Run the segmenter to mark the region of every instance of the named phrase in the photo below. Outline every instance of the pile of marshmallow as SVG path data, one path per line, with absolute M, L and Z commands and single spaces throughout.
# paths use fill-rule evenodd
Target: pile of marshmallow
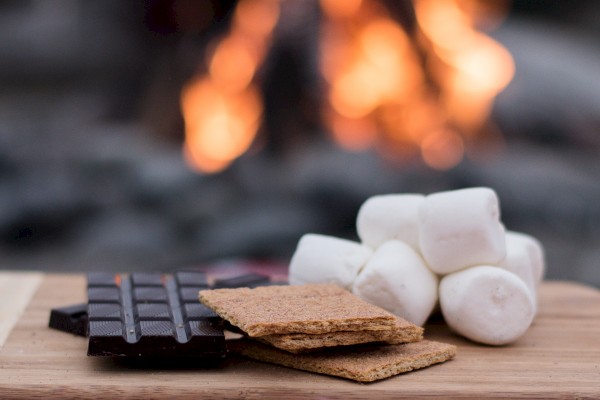
M 544 274 L 544 251 L 539 241 L 529 235 L 506 230 L 501 222 L 498 197 L 492 189 L 481 187 L 434 193 L 426 196 L 418 194 L 395 194 L 375 196 L 369 199 L 361 206 L 357 218 L 357 231 L 361 243 L 334 237 L 307 233 L 300 240 L 289 266 L 289 284 L 322 283 L 334 283 L 351 291 L 368 302 L 379 306 L 417 325 L 423 325 L 435 309 L 439 309 L 449 327 L 457 333 L 476 342 L 494 345 L 510 343 L 519 338 L 531 325 L 537 309 L 537 288 Z

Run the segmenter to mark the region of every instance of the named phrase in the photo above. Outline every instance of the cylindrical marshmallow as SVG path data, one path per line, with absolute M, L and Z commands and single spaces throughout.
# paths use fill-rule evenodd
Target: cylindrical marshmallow
M 500 345 L 510 343 L 518 339 L 528 328 L 532 322 L 535 314 L 534 302 L 531 294 L 525 283 L 514 274 L 501 268 L 490 266 L 477 266 L 445 276 L 440 282 L 439 291 L 440 304 L 443 316 L 449 327 L 459 334 L 474 341 L 491 345 Z
M 425 197 L 419 194 L 390 194 L 374 196 L 366 200 L 360 208 L 357 217 L 357 233 L 363 244 L 375 249 L 383 243 L 389 240 L 400 240 L 405 242 L 418 251 L 419 247 L 418 220 L 418 209 Z
M 356 279 L 353 289 L 354 293 L 368 302 L 385 309 L 417 325 L 423 325 L 431 313 L 437 302 L 438 277 L 429 270 L 420 256 L 416 251 L 404 242 L 393 240 L 380 245 Z
M 333 283 L 350 291 L 359 271 L 366 263 L 373 252 L 369 247 L 349 240 L 317 234 L 306 234 L 300 240 L 290 262 L 289 271 L 289 283 L 293 285 L 312 283 Z
M 543 279 L 545 272 L 545 253 L 542 244 L 534 237 L 524 233 L 512 231 L 508 231 L 506 236 L 508 245 L 508 240 L 510 240 L 513 246 L 521 246 L 527 249 L 532 262 L 532 271 L 534 282 L 538 285 Z
M 506 249 L 504 228 L 500 221 L 499 201 L 496 194 L 492 189 L 480 187 L 435 193 L 427 196 L 421 205 L 419 211 L 419 219 L 420 223 L 419 234 L 420 249 L 425 260 L 431 269 L 438 274 L 448 274 L 475 265 L 496 264 L 504 258 Z
M 532 293 L 535 300 L 537 291 L 537 283 L 534 274 L 534 266 L 535 260 L 529 245 L 529 241 L 521 238 L 520 235 L 510 231 L 506 233 L 506 257 L 497 265 L 500 267 L 513 273 L 522 279 Z

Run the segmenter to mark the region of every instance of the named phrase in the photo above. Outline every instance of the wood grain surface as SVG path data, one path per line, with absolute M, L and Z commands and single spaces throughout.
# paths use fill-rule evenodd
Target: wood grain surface
M 35 273 L 5 272 L 0 274 L 0 350 L 14 326 L 18 321 L 41 282 L 43 277 L 43 273 Z
M 337 398 L 342 399 L 379 398 L 600 398 L 600 291 L 578 284 L 562 282 L 545 282 L 541 285 L 539 313 L 529 331 L 512 346 L 492 347 L 475 344 L 453 335 L 440 320 L 426 325 L 425 338 L 449 342 L 458 345 L 458 356 L 452 361 L 370 384 L 360 384 L 350 381 L 237 358 L 229 356 L 218 368 L 205 368 L 192 361 L 184 364 L 128 363 L 112 359 L 86 357 L 87 339 L 47 328 L 50 309 L 86 301 L 84 277 L 79 275 L 49 275 L 44 278 L 25 311 L 8 336 L 0 353 L 0 399 L 23 398 L 77 398 L 88 399 L 117 398 L 264 399 Z M 0 301 L 6 301 L 5 293 L 0 293 Z

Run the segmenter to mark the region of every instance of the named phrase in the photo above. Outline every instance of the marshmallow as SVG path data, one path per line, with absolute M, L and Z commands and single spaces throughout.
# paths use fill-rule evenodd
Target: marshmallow
M 293 285 L 312 283 L 333 283 L 350 291 L 354 281 L 359 271 L 366 263 L 373 252 L 370 248 L 361 244 L 348 240 L 317 234 L 306 234 L 300 240 L 294 254 L 291 259 L 289 269 L 289 283 Z
M 439 288 L 440 304 L 445 321 L 455 332 L 467 338 L 477 342 L 493 345 L 500 345 L 512 342 L 519 338 L 528 328 L 533 320 L 535 312 L 534 301 L 532 295 L 524 282 L 514 274 L 501 268 L 490 266 L 478 266 L 447 275 L 441 280 Z
M 508 231 L 506 235 L 507 241 L 507 247 L 510 239 L 513 246 L 521 246 L 526 248 L 532 263 L 532 274 L 536 287 L 542 280 L 545 273 L 545 255 L 543 247 L 539 241 L 533 237 L 524 233 Z
M 418 222 L 418 209 L 425 197 L 419 194 L 390 194 L 374 196 L 366 200 L 360 208 L 357 217 L 357 233 L 363 244 L 367 245 L 374 249 L 383 243 L 389 240 L 400 240 L 405 242 L 417 250 L 419 249 Z
M 470 266 L 486 264 L 496 264 L 504 258 L 506 249 L 504 228 L 499 219 L 499 204 L 497 196 L 492 189 L 480 187 L 435 193 L 427 196 L 422 203 L 419 209 L 419 219 L 420 223 L 419 234 L 420 249 L 425 260 L 431 269 L 438 274 L 451 273 Z
M 356 279 L 353 289 L 354 293 L 368 302 L 385 309 L 417 325 L 423 325 L 431 313 L 437 302 L 438 277 L 429 270 L 418 253 L 407 244 L 400 241 L 393 240 L 384 243 L 376 250 Z
M 537 283 L 536 278 L 534 275 L 534 268 L 535 259 L 530 247 L 530 243 L 528 239 L 523 239 L 520 234 L 508 231 L 506 234 L 506 257 L 497 265 L 500 267 L 513 273 L 523 280 L 533 295 L 535 300 L 537 289 Z

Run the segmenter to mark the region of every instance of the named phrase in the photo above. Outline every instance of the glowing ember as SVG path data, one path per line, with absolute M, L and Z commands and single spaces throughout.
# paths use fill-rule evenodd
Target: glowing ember
M 185 124 L 184 155 L 189 165 L 201 172 L 214 173 L 224 169 L 251 146 L 258 131 L 262 114 L 262 100 L 253 81 L 257 70 L 262 62 L 271 33 L 277 22 L 279 11 L 279 3 L 275 0 L 240 0 L 237 6 L 229 33 L 217 43 L 208 58 L 208 72 L 205 76 L 196 77 L 186 84 L 181 93 L 181 107 Z

